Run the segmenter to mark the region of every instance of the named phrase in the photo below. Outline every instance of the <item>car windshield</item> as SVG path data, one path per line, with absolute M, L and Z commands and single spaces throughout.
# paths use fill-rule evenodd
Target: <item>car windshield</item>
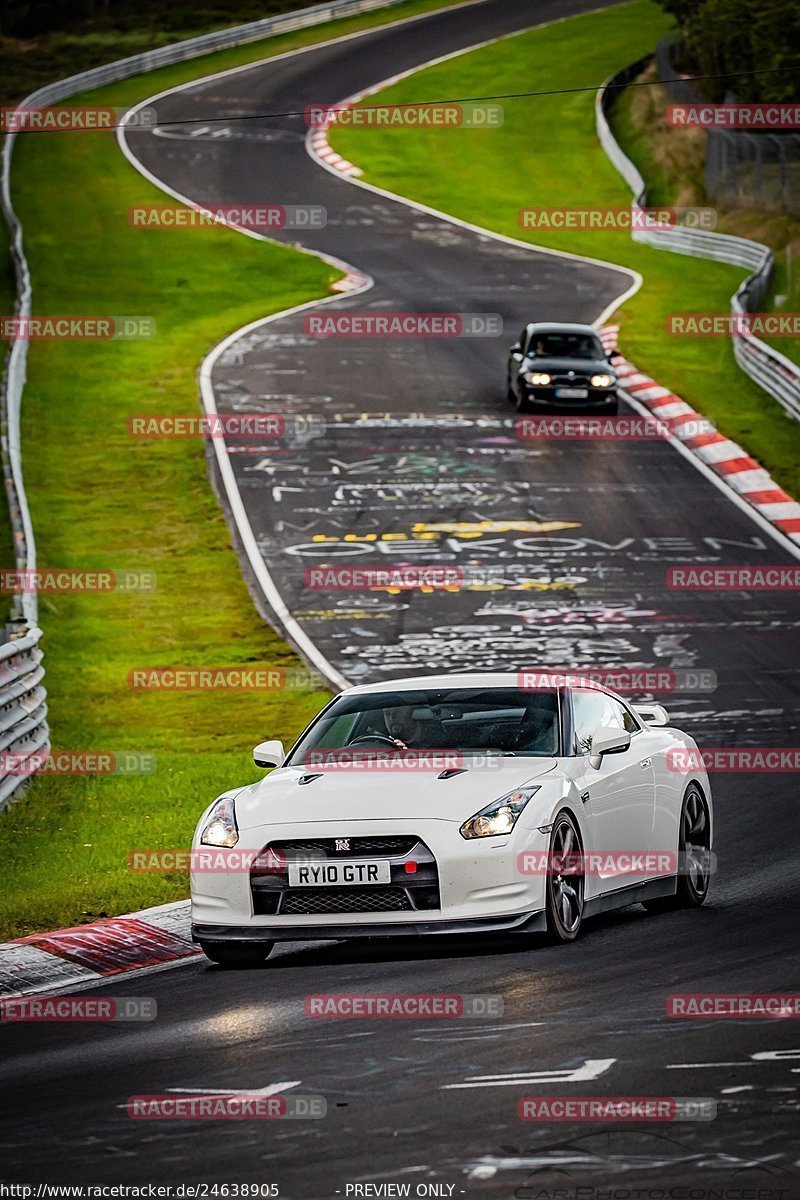
M 521 691 L 515 688 L 460 688 L 452 689 L 421 689 L 367 693 L 340 697 L 312 725 L 294 749 L 286 765 L 307 765 L 324 752 L 344 751 L 382 754 L 407 751 L 457 751 L 467 755 L 494 753 L 501 755 L 550 756 L 559 754 L 559 711 L 556 690 Z
M 601 345 L 595 337 L 587 334 L 562 333 L 533 334 L 528 352 L 529 357 L 542 358 L 571 358 L 587 360 L 604 358 Z

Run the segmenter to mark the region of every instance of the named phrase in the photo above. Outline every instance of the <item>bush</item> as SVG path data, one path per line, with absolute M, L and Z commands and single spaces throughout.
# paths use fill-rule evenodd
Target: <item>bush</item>
M 699 0 L 659 0 L 662 7 L 676 19 L 684 37 L 686 66 L 698 75 L 714 75 L 730 71 L 734 78 L 703 81 L 698 85 L 704 96 L 715 101 L 729 100 L 732 94 L 740 101 L 793 102 L 800 98 L 800 0 Z M 749 71 L 758 72 L 752 76 L 737 74 Z

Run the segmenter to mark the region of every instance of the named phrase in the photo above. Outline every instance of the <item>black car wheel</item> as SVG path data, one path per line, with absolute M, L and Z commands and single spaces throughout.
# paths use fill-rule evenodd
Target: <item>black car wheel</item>
M 559 814 L 553 827 L 550 844 L 550 865 L 547 876 L 546 905 L 547 930 L 551 940 L 565 942 L 575 941 L 580 931 L 583 917 L 584 889 L 584 878 L 581 843 L 574 821 L 566 811 Z M 566 861 L 567 865 L 564 870 L 558 870 L 555 864 Z M 570 856 L 576 856 L 575 865 L 570 864 Z
M 711 826 L 709 812 L 705 799 L 696 784 L 692 783 L 687 789 L 683 802 L 680 822 L 678 852 L 678 879 L 676 895 L 644 902 L 644 907 L 651 912 L 662 912 L 676 909 L 698 907 L 703 904 L 707 896 L 710 882 L 711 845 Z

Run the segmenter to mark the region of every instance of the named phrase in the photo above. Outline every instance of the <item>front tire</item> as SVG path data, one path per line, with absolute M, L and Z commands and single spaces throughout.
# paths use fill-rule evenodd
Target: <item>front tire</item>
M 262 965 L 274 946 L 274 942 L 239 943 L 231 942 L 201 942 L 200 945 L 203 952 L 210 960 L 225 968 L 240 969 L 254 968 Z
M 552 941 L 573 942 L 580 933 L 583 917 L 584 893 L 584 872 L 580 839 L 575 823 L 569 814 L 564 811 L 557 818 L 551 834 L 550 847 L 550 857 L 548 861 L 546 908 L 547 930 Z M 580 855 L 578 868 L 557 872 L 552 865 L 557 858 L 565 859 L 571 855 Z
M 711 828 L 709 810 L 700 788 L 695 784 L 690 784 L 684 796 L 681 813 L 678 849 L 678 881 L 676 895 L 644 902 L 644 907 L 651 912 L 673 911 L 678 909 L 699 907 L 704 903 L 708 893 L 710 881 Z

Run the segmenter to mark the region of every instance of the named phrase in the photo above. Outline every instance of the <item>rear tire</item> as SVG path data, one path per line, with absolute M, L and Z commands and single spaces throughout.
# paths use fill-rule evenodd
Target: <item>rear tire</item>
M 206 957 L 223 967 L 237 969 L 255 968 L 262 965 L 274 946 L 274 942 L 239 943 L 229 942 L 200 942 L 201 948 Z
M 582 859 L 582 848 L 576 825 L 572 818 L 565 810 L 556 818 L 551 835 L 550 850 L 546 880 L 546 908 L 547 930 L 551 941 L 572 942 L 578 937 L 582 925 L 584 897 L 584 873 Z M 577 870 L 555 873 L 550 866 L 555 855 L 565 857 L 576 854 L 581 856 L 580 866 Z
M 678 881 L 676 895 L 643 902 L 647 911 L 655 913 L 702 906 L 707 896 L 710 882 L 710 818 L 707 804 L 698 786 L 693 783 L 688 787 L 683 800 L 680 822 L 678 850 Z

